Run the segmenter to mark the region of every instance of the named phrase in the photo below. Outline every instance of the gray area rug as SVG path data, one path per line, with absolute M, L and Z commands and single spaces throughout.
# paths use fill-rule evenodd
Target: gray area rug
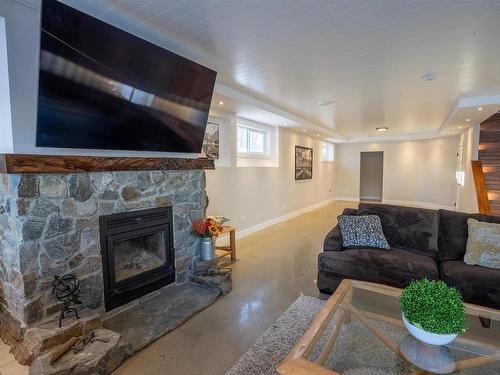
M 324 305 L 324 301 L 312 297 L 300 296 L 278 320 L 265 332 L 247 352 L 243 354 L 226 375 L 277 375 L 276 368 L 289 352 L 297 341 L 305 332 L 320 309 Z M 418 374 L 422 371 L 409 364 L 391 351 L 366 329 L 363 325 L 353 318 L 352 322 L 343 326 L 336 341 L 335 349 L 325 363 L 325 367 L 333 369 L 343 375 L 385 375 Z M 406 331 L 388 324 L 370 321 L 387 335 L 399 343 L 409 337 Z M 480 375 L 500 374 L 500 363 L 496 362 L 485 366 L 464 370 L 459 374 Z M 328 336 L 335 322 L 333 319 L 323 337 L 319 341 L 317 349 L 311 353 L 310 357 L 313 361 L 319 354 L 322 344 Z M 453 350 L 453 356 L 456 360 L 471 358 L 462 351 Z
M 303 334 L 308 328 L 310 323 L 324 304 L 325 301 L 320 300 L 316 298 L 305 296 L 300 296 L 288 309 L 256 342 L 247 352 L 242 355 L 236 363 L 225 375 L 273 375 L 278 373 L 274 370 L 293 347 L 295 343 Z

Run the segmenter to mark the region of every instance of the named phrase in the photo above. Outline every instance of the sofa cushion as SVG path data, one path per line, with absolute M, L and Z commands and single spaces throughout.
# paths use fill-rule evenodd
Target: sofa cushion
M 340 215 L 338 219 L 339 224 L 343 241 L 342 243 L 344 248 L 358 248 L 363 247 L 387 249 L 390 247 L 385 238 L 382 228 L 379 216 L 375 215 L 365 215 L 361 216 L 355 215 Z
M 430 279 L 438 279 L 438 266 L 433 258 L 401 249 L 391 248 L 387 250 L 373 249 L 349 249 L 341 251 L 325 252 L 319 254 L 318 264 L 319 272 L 331 273 L 342 277 L 385 284 L 397 287 L 405 287 L 413 279 L 418 279 L 426 277 Z
M 468 265 L 462 261 L 445 261 L 440 264 L 442 279 L 450 286 L 457 288 L 461 292 L 465 302 L 476 304 L 496 309 L 500 309 L 500 270 L 472 265 Z
M 438 260 L 442 261 L 449 260 L 463 260 L 465 254 L 468 236 L 468 228 L 467 221 L 469 218 L 473 218 L 481 222 L 500 223 L 500 216 L 496 216 L 477 214 L 471 214 L 445 210 L 439 210 L 440 214 L 439 235 L 438 243 L 439 245 Z
M 480 222 L 470 217 L 467 222 L 468 226 L 468 239 L 464 261 L 467 265 L 478 265 L 486 267 L 495 268 L 500 270 L 500 224 Z
M 402 249 L 410 250 L 424 255 L 435 256 L 438 250 L 439 213 L 435 210 L 378 204 L 360 203 L 358 210 L 358 215 L 379 215 L 385 235 L 391 247 Z
M 342 244 L 342 237 L 339 224 L 338 224 L 326 235 L 323 245 L 323 251 L 340 251 L 343 249 Z M 357 215 L 357 209 L 345 208 L 342 215 Z

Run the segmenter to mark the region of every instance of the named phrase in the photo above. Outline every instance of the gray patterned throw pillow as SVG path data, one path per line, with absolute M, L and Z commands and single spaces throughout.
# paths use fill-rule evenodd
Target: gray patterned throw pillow
M 337 218 L 339 223 L 343 240 L 343 248 L 363 247 L 389 249 L 390 247 L 383 232 L 380 218 L 376 215 L 364 215 L 358 216 L 342 215 Z

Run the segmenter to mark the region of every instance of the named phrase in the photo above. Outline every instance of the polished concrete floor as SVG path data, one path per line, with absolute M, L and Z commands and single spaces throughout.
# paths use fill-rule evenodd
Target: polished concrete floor
M 356 207 L 354 202 L 336 202 L 332 204 L 271 227 L 241 239 L 237 242 L 238 259 L 233 265 L 233 291 L 191 319 L 179 328 L 156 341 L 149 346 L 126 361 L 114 374 L 119 375 L 147 375 L 152 374 L 193 375 L 223 375 L 233 364 L 290 305 L 300 294 L 318 296 L 318 291 L 315 284 L 317 263 L 317 256 L 321 249 L 324 237 L 337 222 L 337 217 L 345 207 Z

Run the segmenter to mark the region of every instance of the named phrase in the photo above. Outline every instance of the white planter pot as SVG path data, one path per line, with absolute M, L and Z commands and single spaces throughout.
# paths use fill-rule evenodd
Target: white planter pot
M 445 345 L 453 341 L 457 336 L 457 334 L 439 334 L 428 332 L 422 329 L 415 326 L 406 320 L 404 314 L 402 314 L 402 318 L 406 328 L 412 336 L 421 341 L 427 344 L 434 345 Z

